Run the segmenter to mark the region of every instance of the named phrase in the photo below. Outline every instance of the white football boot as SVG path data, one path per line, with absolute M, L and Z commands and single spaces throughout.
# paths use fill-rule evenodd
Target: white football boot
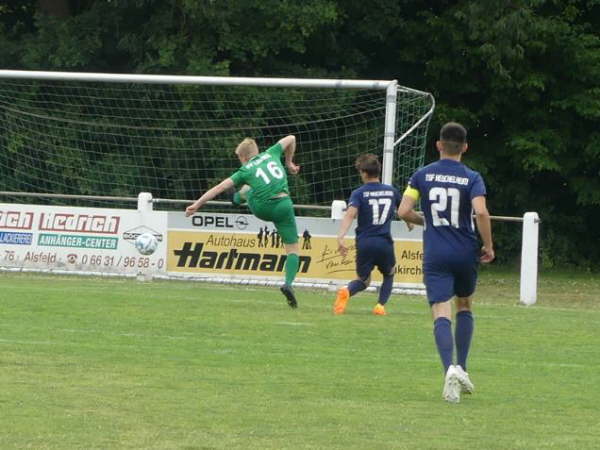
M 471 381 L 467 372 L 466 373 L 460 365 L 456 365 L 455 367 L 457 374 L 458 380 L 460 384 L 461 388 L 461 393 L 472 394 L 474 391 L 474 385 Z
M 458 372 L 455 366 L 451 365 L 448 369 L 445 376 L 445 381 L 443 391 L 443 399 L 450 403 L 456 403 L 460 402 L 461 385 L 459 381 L 459 377 Z

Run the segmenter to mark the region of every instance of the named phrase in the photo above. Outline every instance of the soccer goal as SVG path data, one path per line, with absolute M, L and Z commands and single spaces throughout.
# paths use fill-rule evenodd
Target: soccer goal
M 368 152 L 378 155 L 383 163 L 382 181 L 403 187 L 412 172 L 423 165 L 428 127 L 436 102 L 431 94 L 399 85 L 395 80 L 355 80 L 216 77 L 77 73 L 0 70 L 0 173 L 3 184 L 0 218 L 0 266 L 21 270 L 73 271 L 120 275 L 151 269 L 169 275 L 192 272 L 200 265 L 217 267 L 215 276 L 240 282 L 250 281 L 255 266 L 278 273 L 283 259 L 271 249 L 280 247 L 273 233 L 240 213 L 203 216 L 181 223 L 182 207 L 160 216 L 151 212 L 154 206 L 188 202 L 240 167 L 232 149 L 245 137 L 254 137 L 262 149 L 273 144 L 282 137 L 292 133 L 298 138 L 297 163 L 303 167 L 299 175 L 289 179 L 294 200 L 303 215 L 329 215 L 332 202 L 345 199 L 360 182 L 353 165 L 357 155 Z M 320 218 L 307 218 L 302 228 L 306 278 L 321 265 L 322 280 L 334 277 L 348 261 L 333 260 L 327 246 L 335 234 L 335 225 Z M 537 218 L 527 217 L 523 237 L 522 302 L 534 304 L 537 270 Z M 410 287 L 420 283 L 419 238 L 404 240 L 399 257 L 398 278 L 404 277 Z M 150 231 L 163 240 L 153 257 L 140 257 L 130 244 L 139 233 Z M 211 226 L 214 231 L 243 231 L 242 235 L 198 241 Z M 252 232 L 260 253 L 227 248 L 234 242 L 242 247 Z M 237 279 L 227 271 L 234 265 L 242 268 Z M 310 241 L 314 231 L 321 233 L 321 242 Z M 228 202 L 216 202 L 214 207 L 231 208 Z M 191 231 L 200 237 L 189 240 Z M 129 211 L 106 209 L 127 207 Z M 137 211 L 130 206 L 137 201 Z
M 383 162 L 383 181 L 403 186 L 412 172 L 423 164 L 428 125 L 434 108 L 434 99 L 431 94 L 401 86 L 396 81 L 137 75 L 46 72 L 0 70 L 0 170 L 3 178 L 4 198 L 21 195 L 52 197 L 52 203 L 95 205 L 100 201 L 135 200 L 139 192 L 151 192 L 155 200 L 191 200 L 240 166 L 232 150 L 246 136 L 255 138 L 262 149 L 286 135 L 295 134 L 298 142 L 297 160 L 303 168 L 299 176 L 289 178 L 296 204 L 318 208 L 330 205 L 334 199 L 345 199 L 359 181 L 353 166 L 356 155 L 367 152 L 378 154 Z

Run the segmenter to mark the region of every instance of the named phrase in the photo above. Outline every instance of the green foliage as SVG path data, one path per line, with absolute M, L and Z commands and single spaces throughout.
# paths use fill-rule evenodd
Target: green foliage
M 461 120 L 469 129 L 471 150 L 464 160 L 485 175 L 489 188 L 489 201 L 493 214 L 518 215 L 531 209 L 539 212 L 544 223 L 541 244 L 545 253 L 544 263 L 555 265 L 564 260 L 585 264 L 600 260 L 600 235 L 597 210 L 600 205 L 600 139 L 598 129 L 600 118 L 600 2 L 596 0 L 500 0 L 427 2 L 423 0 L 309 0 L 301 2 L 286 0 L 234 0 L 226 2 L 213 0 L 133 1 L 79 1 L 68 18 L 49 17 L 36 10 L 36 1 L 0 6 L 0 64 L 7 68 L 114 72 L 312 77 L 398 78 L 402 84 L 433 92 L 438 105 L 433 124 L 432 141 L 440 124 L 447 120 Z M 499 257 L 514 260 L 516 249 L 499 249 Z M 516 232 L 513 228 L 497 241 L 509 242 Z

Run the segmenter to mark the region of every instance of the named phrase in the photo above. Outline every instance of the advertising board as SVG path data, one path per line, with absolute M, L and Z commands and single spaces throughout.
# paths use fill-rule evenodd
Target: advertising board
M 147 277 L 190 278 L 216 279 L 223 281 L 241 282 L 250 280 L 280 283 L 283 278 L 286 256 L 281 239 L 272 223 L 264 222 L 249 214 L 200 213 L 187 218 L 182 211 L 172 212 L 14 204 L 0 203 L 0 267 L 5 269 L 49 271 L 107 275 L 143 275 Z M 347 239 L 349 251 L 345 257 L 338 253 L 336 237 L 341 221 L 327 218 L 297 217 L 300 253 L 300 264 L 296 282 L 319 286 L 341 284 L 355 277 L 355 258 L 354 237 L 351 233 Z M 410 232 L 403 222 L 394 221 L 392 227 L 396 256 L 395 288 L 422 289 L 422 236 L 420 227 Z M 151 255 L 141 255 L 134 246 L 135 238 L 145 232 L 151 233 L 158 239 L 158 249 Z M 381 281 L 381 275 L 375 270 L 373 276 L 374 285 Z
M 7 268 L 52 271 L 65 271 L 87 273 L 136 274 L 141 271 L 150 274 L 166 273 L 166 212 L 141 213 L 134 210 L 69 207 L 34 205 L 0 204 L 0 266 Z M 148 256 L 141 255 L 135 248 L 134 243 L 136 237 L 143 232 L 149 232 L 155 235 L 159 244 L 156 252 Z
M 216 276 L 236 278 L 261 278 L 274 280 L 283 278 L 286 256 L 280 237 L 271 223 L 264 222 L 251 215 L 201 213 L 188 218 L 178 212 L 168 214 L 167 271 L 174 274 Z M 355 278 L 355 256 L 354 237 L 351 233 L 346 241 L 350 250 L 344 258 L 337 250 L 337 233 L 340 221 L 326 218 L 315 218 L 297 217 L 300 252 L 300 264 L 297 280 L 309 283 L 339 283 Z M 392 225 L 397 264 L 395 280 L 395 286 L 422 289 L 422 236 L 420 228 L 409 231 L 403 223 L 396 221 Z M 381 275 L 375 271 L 373 277 L 374 282 L 381 281 Z

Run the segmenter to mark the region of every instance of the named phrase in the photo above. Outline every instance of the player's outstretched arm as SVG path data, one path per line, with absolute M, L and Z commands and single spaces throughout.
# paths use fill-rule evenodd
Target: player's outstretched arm
M 400 205 L 399 205 L 397 213 L 400 219 L 404 220 L 408 223 L 422 226 L 424 224 L 424 220 L 421 215 L 414 211 L 414 207 L 417 201 L 412 197 L 407 195 L 403 195 Z
M 477 228 L 483 242 L 482 252 L 480 260 L 483 263 L 490 263 L 495 257 L 493 246 L 490 215 L 486 205 L 486 198 L 483 196 L 479 196 L 472 199 L 472 204 L 477 225 Z
M 205 193 L 197 200 L 186 208 L 185 215 L 190 216 L 192 215 L 205 204 L 226 190 L 234 187 L 234 183 L 231 178 L 227 178 L 217 185 L 211 188 Z
M 289 135 L 277 141 L 282 147 L 284 151 L 285 159 L 285 164 L 290 174 L 297 174 L 301 168 L 293 162 L 293 160 L 296 148 L 296 139 L 294 135 Z
M 355 206 L 349 206 L 346 211 L 341 223 L 337 238 L 338 242 L 338 251 L 342 256 L 346 256 L 348 250 L 344 242 L 344 238 L 357 214 L 358 210 Z

